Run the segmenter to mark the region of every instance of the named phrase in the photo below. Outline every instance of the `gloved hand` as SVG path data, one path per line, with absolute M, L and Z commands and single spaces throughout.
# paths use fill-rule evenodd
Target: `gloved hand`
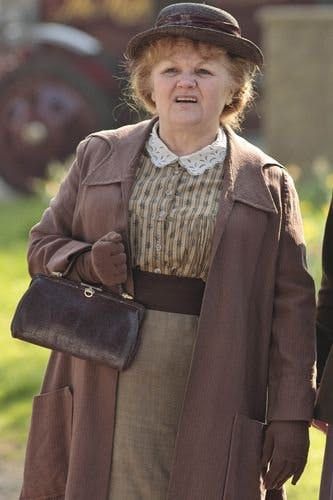
M 82 254 L 77 258 L 75 265 L 76 270 L 82 280 L 94 283 L 101 283 L 108 288 L 125 282 L 127 278 L 127 272 L 125 248 L 122 242 L 122 236 L 115 231 L 111 231 L 95 242 L 90 251 Z
M 265 486 L 267 490 L 281 488 L 288 479 L 293 476 L 292 483 L 294 486 L 299 479 L 306 465 L 309 446 L 309 429 L 308 422 L 302 421 L 272 421 L 266 429 L 265 433 L 262 456 L 263 478 Z M 269 463 L 269 471 L 266 470 Z

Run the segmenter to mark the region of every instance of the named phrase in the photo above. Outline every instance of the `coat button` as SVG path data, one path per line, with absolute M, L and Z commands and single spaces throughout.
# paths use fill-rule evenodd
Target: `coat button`
M 154 273 L 161 274 L 161 269 L 159 268 L 155 268 L 154 271 Z

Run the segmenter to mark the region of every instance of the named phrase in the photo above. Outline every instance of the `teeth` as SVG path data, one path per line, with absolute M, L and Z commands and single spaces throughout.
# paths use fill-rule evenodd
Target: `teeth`
M 198 99 L 190 97 L 186 97 L 182 98 L 183 97 L 177 97 L 176 100 L 176 102 L 191 102 L 196 103 Z

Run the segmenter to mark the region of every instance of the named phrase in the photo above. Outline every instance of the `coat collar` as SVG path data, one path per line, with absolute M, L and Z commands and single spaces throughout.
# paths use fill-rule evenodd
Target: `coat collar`
M 235 201 L 272 213 L 278 212 L 263 175 L 263 169 L 266 165 L 275 164 L 279 165 L 276 161 L 269 157 L 259 149 L 251 144 L 247 141 L 236 134 L 230 128 L 225 129 L 228 140 L 228 151 L 224 166 L 224 179 L 217 216 L 211 254 L 211 265 L 213 261 Z
M 154 124 L 158 120 L 156 119 L 143 121 L 133 125 L 129 125 L 113 130 L 105 130 L 91 134 L 87 138 L 98 138 L 108 143 L 109 147 L 109 151 L 103 159 L 88 173 L 82 184 L 93 185 L 99 185 L 125 181 L 127 179 L 134 177 L 136 164 L 143 151 Z
M 228 139 L 228 153 L 225 166 L 225 177 L 232 197 L 234 201 L 239 201 L 259 209 L 269 212 L 277 213 L 277 209 L 264 178 L 263 169 L 270 165 L 277 165 L 282 167 L 278 162 L 264 153 L 258 148 L 236 134 L 231 129 L 227 128 L 226 131 Z
M 279 165 L 276 161 L 266 155 L 259 149 L 240 137 L 231 130 L 226 128 L 228 144 L 228 153 L 224 164 L 223 175 L 224 179 L 220 199 L 212 245 L 211 265 L 213 261 L 235 201 L 244 203 L 248 205 L 265 211 L 269 213 L 277 213 L 277 209 L 264 179 L 263 168 L 268 165 Z M 116 130 L 102 131 L 91 135 L 108 143 L 107 154 L 95 164 L 91 161 L 89 166 L 94 165 L 85 178 L 82 184 L 91 185 L 104 185 L 116 182 L 121 182 L 122 195 L 124 203 L 124 207 L 128 207 L 129 198 L 139 160 L 156 119 L 153 119 L 120 128 Z M 133 296 L 134 290 L 132 275 L 128 280 L 126 290 Z M 124 228 L 127 224 L 127 212 L 124 210 Z
M 228 142 L 228 153 L 225 161 L 224 176 L 226 187 L 225 194 L 234 201 L 239 201 L 265 211 L 277 213 L 277 209 L 264 179 L 263 168 L 268 165 L 281 165 L 244 139 L 236 134 L 230 129 L 225 129 Z M 95 133 L 88 137 L 98 137 L 109 144 L 109 152 L 88 174 L 84 180 L 83 184 L 97 185 L 120 182 L 134 178 L 137 161 L 143 151 L 146 142 L 157 119 L 155 118 L 132 125 L 128 125 L 115 130 L 107 130 Z M 110 161 L 112 157 L 112 169 Z

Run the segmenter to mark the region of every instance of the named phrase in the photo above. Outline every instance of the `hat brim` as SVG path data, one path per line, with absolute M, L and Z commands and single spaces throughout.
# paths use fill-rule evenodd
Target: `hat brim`
M 158 39 L 169 36 L 177 36 L 212 44 L 224 48 L 232 55 L 241 57 L 250 61 L 260 67 L 263 67 L 263 55 L 259 47 L 249 40 L 245 38 L 226 33 L 222 33 L 213 29 L 188 26 L 169 25 L 164 27 L 152 28 L 136 35 L 129 41 L 124 55 L 129 59 L 135 59 L 139 52 L 150 43 Z

